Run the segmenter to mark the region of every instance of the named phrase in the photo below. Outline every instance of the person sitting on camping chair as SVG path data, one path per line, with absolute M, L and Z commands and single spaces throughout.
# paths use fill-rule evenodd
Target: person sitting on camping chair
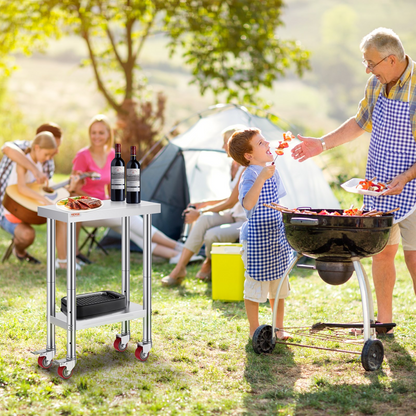
M 113 135 L 111 127 L 106 116 L 99 114 L 92 119 L 89 126 L 90 146 L 82 149 L 78 151 L 73 161 L 73 173 L 75 178 L 77 174 L 84 172 L 94 171 L 100 174 L 100 179 L 94 181 L 88 178 L 82 180 L 72 181 L 68 190 L 72 196 L 77 195 L 86 195 L 101 199 L 107 199 L 110 192 L 110 185 L 111 177 L 110 172 L 111 162 L 115 156 L 115 152 L 112 146 L 113 140 Z M 170 259 L 171 263 L 176 263 L 179 259 L 184 244 L 174 241 L 156 228 L 152 226 L 152 253 L 163 258 Z M 143 249 L 143 220 L 141 216 L 131 216 L 130 233 L 131 240 L 139 247 Z M 120 219 L 114 218 L 84 222 L 82 225 L 92 227 L 108 227 L 121 234 L 122 228 Z M 194 256 L 191 260 L 202 260 L 201 256 Z M 80 226 L 77 226 L 77 242 L 79 237 Z
M 195 277 L 208 282 L 211 278 L 211 257 L 210 253 L 212 244 L 216 242 L 234 242 L 239 240 L 239 229 L 246 220 L 246 215 L 241 205 L 238 201 L 238 184 L 242 173 L 245 168 L 234 161 L 231 163 L 231 193 L 228 198 L 221 200 L 192 203 L 196 208 L 188 208 L 184 211 L 186 224 L 195 222 L 192 227 L 179 260 L 177 264 L 170 274 L 162 279 L 162 285 L 167 286 L 172 286 L 181 284 L 186 275 L 186 267 L 192 257 L 199 252 L 205 242 L 205 248 L 206 258 L 201 268 Z M 228 127 L 222 131 L 224 141 L 223 148 L 228 154 L 228 140 L 235 131 L 245 129 L 245 125 L 235 125 Z

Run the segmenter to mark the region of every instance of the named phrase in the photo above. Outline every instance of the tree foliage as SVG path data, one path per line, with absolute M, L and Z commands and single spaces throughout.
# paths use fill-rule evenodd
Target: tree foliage
M 297 41 L 280 39 L 276 32 L 281 23 L 282 0 L 93 0 L 3 0 L 4 5 L 0 19 L 1 37 L 10 41 L 0 51 L 2 56 L 6 56 L 7 51 L 23 50 L 29 52 L 41 42 L 58 33 L 74 33 L 83 38 L 87 46 L 89 57 L 87 63 L 92 66 L 97 86 L 111 108 L 115 110 L 119 118 L 123 141 L 127 144 L 140 144 L 140 150 L 144 151 L 163 126 L 165 99 L 163 94 L 158 93 L 154 104 L 146 89 L 146 80 L 140 68 L 140 54 L 147 39 L 151 36 L 162 33 L 169 38 L 170 53 L 181 53 L 192 74 L 192 83 L 198 84 L 201 94 L 211 91 L 217 96 L 243 103 L 255 103 L 257 93 L 262 86 L 271 88 L 275 80 L 284 75 L 291 66 L 299 76 L 309 67 L 309 54 Z
M 2 0 L 0 3 L 0 77 L 9 76 L 13 68 L 13 64 L 10 58 L 12 52 L 21 52 L 28 55 L 37 50 L 41 51 L 45 48 L 48 38 L 59 37 L 60 31 L 57 24 L 61 17 L 61 12 L 49 11 L 46 6 L 40 2 L 34 1 L 22 1 Z

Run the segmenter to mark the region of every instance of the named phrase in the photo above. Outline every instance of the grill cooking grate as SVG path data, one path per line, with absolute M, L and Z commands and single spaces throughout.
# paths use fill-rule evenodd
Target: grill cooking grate
M 126 306 L 126 301 L 125 296 L 116 292 L 108 291 L 101 291 L 103 292 L 98 292 L 76 295 L 76 301 L 77 319 L 84 319 L 99 315 L 111 313 L 123 310 Z M 61 311 L 65 314 L 67 314 L 67 297 L 61 298 Z

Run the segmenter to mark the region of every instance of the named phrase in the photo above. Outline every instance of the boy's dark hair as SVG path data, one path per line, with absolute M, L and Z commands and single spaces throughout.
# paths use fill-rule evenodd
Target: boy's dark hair
M 247 128 L 247 129 L 234 132 L 228 142 L 228 151 L 230 156 L 238 163 L 243 166 L 249 166 L 249 161 L 243 156 L 247 153 L 251 153 L 253 149 L 250 142 L 253 137 L 257 134 L 260 134 L 260 130 L 256 128 Z
M 37 134 L 41 133 L 42 132 L 49 132 L 53 134 L 55 138 L 60 139 L 61 139 L 62 135 L 62 131 L 59 125 L 55 123 L 51 122 L 49 122 L 41 125 L 37 128 L 36 133 Z

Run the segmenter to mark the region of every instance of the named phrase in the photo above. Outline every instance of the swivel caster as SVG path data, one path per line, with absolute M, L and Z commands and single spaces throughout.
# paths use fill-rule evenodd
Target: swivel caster
M 252 345 L 254 350 L 256 354 L 262 354 L 271 353 L 276 345 L 273 343 L 272 326 L 268 325 L 260 325 L 256 330 L 253 335 L 252 341 Z
M 58 374 L 61 378 L 65 379 L 65 380 L 70 378 L 72 376 L 73 370 L 69 371 L 67 369 L 65 366 L 62 366 L 58 368 Z
M 53 362 L 52 360 L 48 361 L 46 356 L 39 356 L 38 359 L 38 365 L 43 368 L 45 369 L 49 369 L 52 366 Z
M 118 352 L 123 352 L 127 349 L 128 343 L 124 344 L 121 343 L 121 338 L 116 338 L 113 345 L 114 345 L 115 350 L 120 351 Z
M 149 353 L 145 353 L 143 352 L 143 348 L 142 346 L 138 346 L 135 352 L 135 354 L 136 358 L 143 362 L 144 362 L 148 359 L 149 355 Z
M 362 352 L 361 357 L 362 366 L 365 370 L 369 371 L 373 371 L 378 370 L 381 366 L 383 361 L 384 355 L 384 349 L 382 344 L 380 340 L 376 339 L 372 340 L 370 339 L 365 342 Z

